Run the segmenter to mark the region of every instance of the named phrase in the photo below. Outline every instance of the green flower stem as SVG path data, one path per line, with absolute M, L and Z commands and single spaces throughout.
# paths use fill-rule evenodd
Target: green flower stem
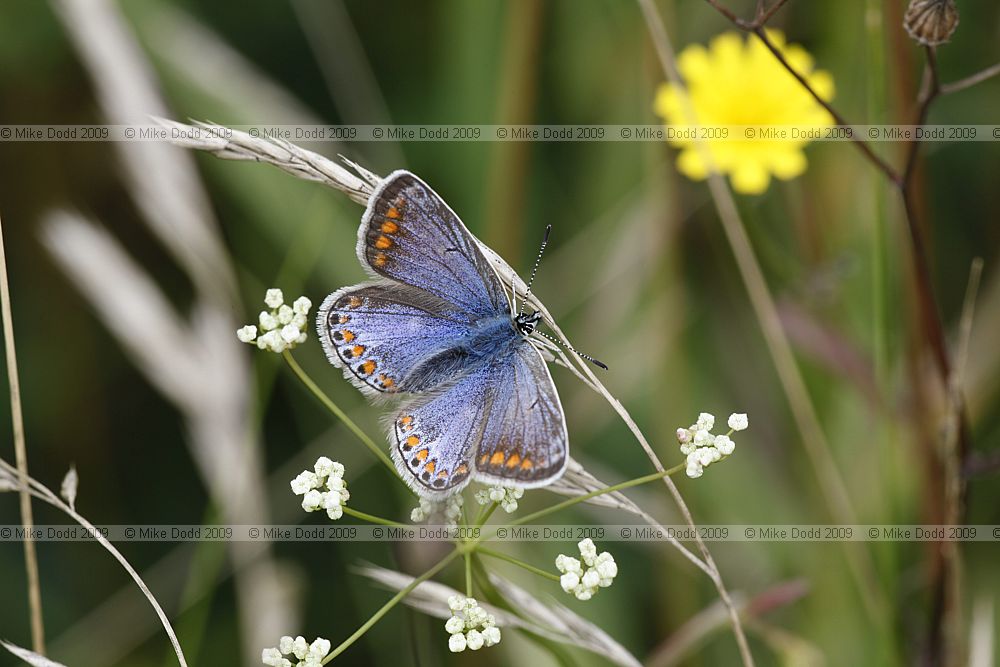
M 560 578 L 559 576 L 536 567 L 509 555 L 480 546 L 475 550 L 485 555 L 502 560 L 520 567 L 539 576 L 558 582 Z
M 399 478 L 396 468 L 387 454 L 352 420 L 330 399 L 301 367 L 287 349 L 282 355 L 287 364 L 309 391 L 359 439 L 393 474 L 394 478 Z
M 458 556 L 463 553 L 461 549 L 456 549 L 446 556 L 434 566 L 416 578 L 409 584 L 398 592 L 350 636 L 334 649 L 321 663 L 325 665 L 342 653 L 354 643 L 378 622 L 383 616 L 421 584 L 434 576 L 443 569 Z
M 472 577 L 472 551 L 465 551 L 464 555 L 465 567 L 465 577 L 466 597 L 470 599 L 473 595 Z
M 477 520 L 475 526 L 479 527 L 483 526 L 498 506 L 498 502 L 492 502 L 489 506 L 485 508 Z
M 647 475 L 601 489 L 593 491 L 583 495 L 568 499 L 549 507 L 525 516 L 506 525 L 513 526 L 526 524 L 542 517 L 598 496 L 655 481 L 671 475 L 686 468 L 686 461 L 668 469 Z
M 346 514 L 367 522 L 388 526 L 404 526 L 405 524 L 373 515 L 353 509 L 345 505 L 342 505 L 342 509 L 345 515 Z

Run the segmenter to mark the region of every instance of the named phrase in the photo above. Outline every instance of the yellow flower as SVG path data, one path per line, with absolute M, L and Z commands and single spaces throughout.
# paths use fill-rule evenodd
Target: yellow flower
M 755 35 L 746 42 L 736 33 L 728 32 L 714 38 L 707 49 L 700 45 L 690 45 L 678 55 L 678 68 L 688 87 L 688 100 L 683 99 L 681 90 L 669 83 L 660 86 L 653 110 L 670 125 L 726 126 L 731 125 L 767 125 L 828 126 L 833 124 L 832 117 L 781 64 Z M 763 193 L 767 188 L 772 174 L 780 179 L 791 179 L 803 173 L 807 165 L 803 151 L 808 139 L 745 140 L 743 130 L 729 129 L 729 138 L 701 141 L 698 147 L 693 139 L 671 139 L 671 143 L 681 149 L 677 162 L 678 171 L 695 180 L 706 179 L 710 162 L 719 173 L 728 174 L 735 191 L 751 194 Z M 813 70 L 813 59 L 801 46 L 786 44 L 782 33 L 768 29 L 768 36 L 796 71 L 802 74 L 822 99 L 830 100 L 834 90 L 832 77 L 825 71 Z

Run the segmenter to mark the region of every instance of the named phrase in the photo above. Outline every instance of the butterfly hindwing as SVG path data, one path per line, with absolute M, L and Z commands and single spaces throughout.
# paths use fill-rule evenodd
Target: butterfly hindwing
M 447 496 L 463 488 L 471 480 L 472 466 L 471 457 L 477 445 L 483 438 L 488 414 L 496 391 L 495 378 L 502 370 L 498 365 L 491 363 L 470 372 L 442 391 L 423 396 L 402 407 L 393 420 L 390 430 L 390 439 L 393 444 L 393 458 L 404 480 L 423 497 L 434 498 Z
M 435 296 L 405 285 L 368 284 L 341 289 L 328 296 L 320 308 L 317 321 L 318 334 L 329 359 L 334 365 L 343 369 L 346 377 L 365 393 L 391 394 L 406 390 L 404 380 L 419 363 L 437 352 L 441 346 L 461 337 L 470 327 L 468 316 Z
M 497 275 L 479 248 L 477 242 L 451 208 L 426 184 L 410 172 L 397 170 L 385 178 L 371 196 L 359 230 L 358 255 L 363 264 L 379 275 L 426 291 L 472 314 L 482 317 L 507 312 L 509 307 L 506 295 Z
M 529 342 L 525 341 L 518 346 L 502 372 L 497 374 L 495 391 L 483 435 L 474 456 L 475 478 L 484 482 L 509 486 L 528 487 L 543 485 L 559 477 L 564 471 L 568 458 L 568 439 L 565 418 L 555 386 L 547 367 L 539 352 Z

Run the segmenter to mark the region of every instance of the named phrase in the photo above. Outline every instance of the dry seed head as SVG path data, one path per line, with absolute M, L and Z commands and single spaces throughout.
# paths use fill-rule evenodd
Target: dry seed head
M 935 46 L 948 41 L 959 23 L 959 14 L 953 0 L 911 0 L 908 8 L 904 17 L 904 26 L 911 37 L 922 45 Z

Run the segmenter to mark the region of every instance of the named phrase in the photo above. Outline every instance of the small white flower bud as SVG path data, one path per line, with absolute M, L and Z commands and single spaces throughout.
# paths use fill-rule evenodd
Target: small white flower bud
M 691 438 L 691 433 L 688 429 L 682 428 L 678 428 L 676 431 L 676 436 L 679 444 L 684 444 L 690 442 Z
M 464 619 L 456 615 L 454 615 L 446 621 L 445 628 L 448 633 L 452 634 L 464 632 L 466 627 Z
M 592 589 L 598 587 L 601 578 L 597 571 L 589 568 L 582 578 L 581 583 L 585 588 Z
M 590 537 L 578 542 L 578 548 L 584 561 L 589 565 L 590 565 L 597 554 L 596 546 Z
M 262 330 L 266 332 L 275 329 L 279 324 L 276 317 L 267 311 L 261 311 L 258 318 L 259 324 Z
M 315 474 L 319 477 L 328 477 L 331 475 L 333 468 L 333 461 L 326 456 L 319 457 L 314 465 Z
M 310 471 L 304 471 L 291 481 L 291 489 L 295 495 L 301 495 L 306 493 L 310 490 L 319 487 L 321 483 L 319 477 L 314 473 Z
M 294 302 L 292 307 L 294 312 L 299 315 L 303 316 L 307 315 L 312 305 L 311 300 L 305 296 L 299 296 Z
M 300 660 L 304 659 L 308 652 L 309 646 L 303 636 L 297 636 L 293 642 L 292 651 L 293 655 Z
M 713 445 L 715 436 L 713 436 L 708 430 L 700 430 L 695 433 L 694 440 L 695 447 L 710 447 Z
M 290 324 L 288 324 L 281 329 L 280 335 L 286 344 L 292 344 L 296 343 L 302 332 L 296 327 Z
M 479 631 L 472 629 L 467 634 L 467 647 L 473 651 L 478 650 L 483 647 L 485 639 Z
M 457 595 L 453 595 L 448 598 L 448 604 L 450 610 L 455 612 L 464 610 L 466 605 L 465 598 Z
M 410 518 L 411 522 L 415 523 L 419 523 L 424 521 L 428 517 L 420 507 L 416 507 L 411 510 Z
M 305 315 L 296 314 L 292 319 L 290 323 L 296 327 L 301 330 L 305 328 L 308 322 L 307 316 Z
M 313 657 L 322 660 L 329 652 L 331 648 L 331 642 L 326 639 L 317 637 L 309 647 L 309 657 Z
M 484 629 L 482 633 L 485 641 L 485 645 L 488 647 L 498 644 L 501 640 L 501 633 L 500 629 L 494 626 L 491 626 Z
M 279 289 L 273 288 L 267 290 L 264 301 L 267 306 L 273 309 L 279 308 L 282 304 L 284 300 L 282 291 Z
M 489 489 L 489 496 L 491 500 L 495 502 L 499 502 L 503 500 L 506 494 L 504 488 L 501 486 L 494 486 Z
M 283 661 L 282 653 L 276 648 L 267 648 L 262 650 L 261 660 L 264 665 L 276 667 L 280 666 L 282 659 Z
M 721 455 L 728 456 L 732 454 L 735 448 L 735 443 L 728 436 L 722 435 L 716 437 L 715 442 L 715 446 Z
M 573 572 L 567 572 L 560 577 L 560 585 L 565 592 L 572 592 L 580 583 L 580 579 L 579 575 Z
M 282 654 L 291 654 L 293 649 L 293 645 L 294 639 L 290 636 L 282 636 L 279 642 L 279 649 Z
M 327 513 L 328 517 L 332 520 L 339 520 L 343 515 L 343 507 L 339 505 L 327 509 Z
M 719 454 L 718 450 L 713 447 L 707 447 L 698 449 L 696 453 L 698 457 L 698 461 L 701 466 L 705 467 L 714 462 Z
M 450 635 L 448 647 L 451 652 L 456 653 L 464 651 L 467 643 L 464 635 L 459 633 Z
M 712 414 L 703 412 L 698 415 L 697 426 L 699 430 L 711 431 L 714 426 L 715 418 Z
M 256 339 L 257 335 L 257 327 L 253 325 L 246 325 L 237 330 L 237 337 L 241 342 L 250 343 Z
M 586 601 L 591 599 L 593 595 L 593 590 L 586 588 L 579 588 L 575 593 L 576 598 L 582 601 Z
M 279 308 L 276 314 L 276 318 L 281 325 L 287 325 L 291 323 L 294 316 L 293 310 L 287 305 L 282 304 Z
M 729 427 L 735 431 L 741 431 L 748 428 L 748 416 L 744 413 L 734 413 L 729 416 L 728 423 Z
M 345 489 L 345 483 L 342 477 L 333 476 L 328 478 L 326 485 L 329 490 L 334 491 L 341 491 Z
M 699 463 L 695 462 L 688 461 L 686 473 L 689 478 L 695 479 L 701 477 L 703 474 L 703 467 Z
M 302 508 L 307 512 L 317 511 L 323 504 L 323 494 L 313 488 L 307 492 L 303 498 L 302 503 Z

